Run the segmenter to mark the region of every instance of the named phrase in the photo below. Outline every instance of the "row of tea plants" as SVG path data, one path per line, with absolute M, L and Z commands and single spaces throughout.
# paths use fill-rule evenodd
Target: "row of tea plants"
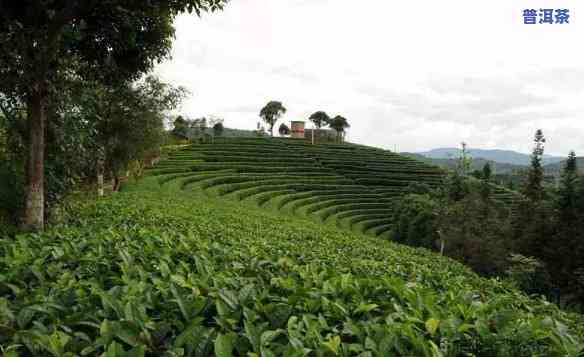
M 164 191 L 153 177 L 117 195 L 97 201 L 78 198 L 63 206 L 61 219 L 44 233 L 0 238 L 0 352 L 6 356 L 296 356 L 578 356 L 583 351 L 583 331 L 575 316 L 570 316 L 545 301 L 527 297 L 501 281 L 481 279 L 461 264 L 422 249 L 415 249 L 321 225 L 314 222 L 215 199 L 169 186 Z

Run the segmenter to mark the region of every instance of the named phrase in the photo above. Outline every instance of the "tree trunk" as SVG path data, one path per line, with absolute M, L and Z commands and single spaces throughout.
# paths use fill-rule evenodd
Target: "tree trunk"
M 121 184 L 119 176 L 117 172 L 116 171 L 112 171 L 113 183 L 113 192 L 118 192 Z
M 97 170 L 97 185 L 98 197 L 100 197 L 104 196 L 104 165 L 103 160 L 99 159 L 98 158 L 96 172 Z
M 24 230 L 30 230 L 35 231 L 44 229 L 45 202 L 44 195 L 44 167 L 45 145 L 45 131 L 47 112 L 48 93 L 46 89 L 46 84 L 41 82 L 34 85 L 33 90 L 29 98 L 28 125 L 29 140 L 28 145 L 28 154 L 26 166 L 26 190 L 25 209 L 22 224 Z

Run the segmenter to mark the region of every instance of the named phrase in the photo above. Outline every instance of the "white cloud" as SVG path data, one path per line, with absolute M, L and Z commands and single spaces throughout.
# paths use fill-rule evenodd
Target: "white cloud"
M 433 1 L 341 0 L 232 0 L 223 13 L 205 14 L 201 20 L 193 15 L 182 15 L 176 20 L 177 36 L 173 51 L 173 59 L 160 65 L 156 71 L 166 80 L 189 88 L 194 95 L 181 109 L 190 116 L 216 114 L 225 117 L 228 126 L 253 129 L 258 120 L 257 113 L 269 99 L 282 100 L 289 110 L 285 120 L 304 118 L 317 109 L 346 116 L 352 124 L 349 135 L 351 141 L 405 151 L 419 151 L 441 146 L 453 146 L 465 139 L 474 147 L 494 147 L 529 151 L 532 133 L 541 126 L 549 137 L 548 152 L 562 154 L 573 148 L 584 154 L 584 141 L 578 140 L 584 133 L 584 51 L 580 45 L 584 27 L 577 16 L 584 7 L 576 0 L 553 1 L 549 0 L 495 0 L 480 2 L 464 0 Z M 570 25 L 522 25 L 523 8 L 560 7 L 570 8 L 573 17 Z

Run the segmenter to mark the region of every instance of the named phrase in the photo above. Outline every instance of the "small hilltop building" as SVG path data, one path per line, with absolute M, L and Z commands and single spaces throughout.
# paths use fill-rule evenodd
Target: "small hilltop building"
M 314 140 L 315 143 L 333 142 L 337 142 L 337 134 L 335 130 L 331 129 L 314 129 L 306 128 L 306 125 L 304 121 L 291 121 L 290 132 L 290 137 L 296 139 L 305 139 L 309 141 Z
M 303 121 L 292 121 L 291 124 L 291 136 L 292 138 L 303 139 L 305 138 L 305 122 Z

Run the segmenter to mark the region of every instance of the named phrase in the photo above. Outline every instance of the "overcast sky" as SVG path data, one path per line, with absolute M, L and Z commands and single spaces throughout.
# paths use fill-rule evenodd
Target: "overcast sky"
M 431 148 L 457 146 L 462 140 L 477 148 L 498 148 L 529 152 L 534 131 L 541 127 L 548 138 L 547 153 L 564 155 L 573 148 L 584 156 L 584 20 L 579 21 L 579 9 L 584 14 L 583 0 L 441 0 L 232 0 L 223 12 L 205 15 L 200 19 L 193 15 L 184 15 L 176 19 L 177 30 L 172 59 L 158 66 L 157 73 L 165 80 L 188 88 L 192 94 L 180 110 L 188 116 L 218 115 L 224 118 L 228 127 L 254 129 L 262 106 L 270 100 L 281 100 L 288 109 L 284 121 L 306 119 L 313 111 L 324 110 L 332 115 L 340 114 L 348 118 L 352 126 L 348 133 L 349 141 L 404 151 L 423 151 Z M 527 8 L 568 8 L 572 16 L 569 25 L 523 25 L 522 11 Z

